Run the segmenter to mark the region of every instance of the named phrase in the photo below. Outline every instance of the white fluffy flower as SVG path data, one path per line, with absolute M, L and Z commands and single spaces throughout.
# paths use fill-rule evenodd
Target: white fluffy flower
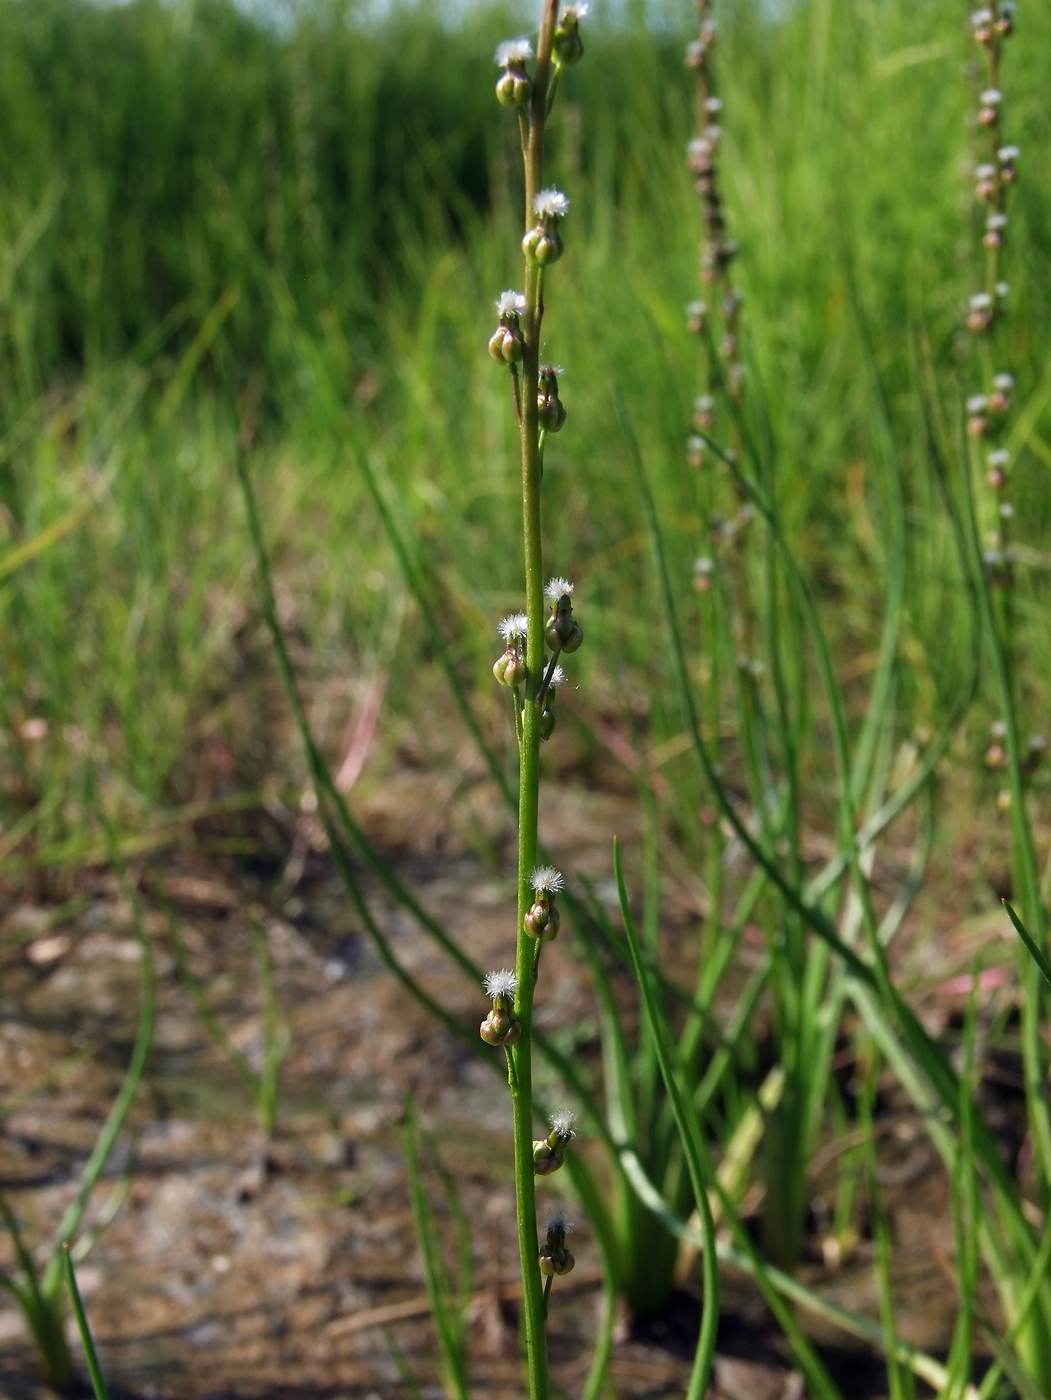
M 486 975 L 483 985 L 488 996 L 494 1000 L 499 997 L 512 997 L 517 987 L 517 977 L 514 971 L 506 969 L 491 971 Z
M 524 295 L 513 290 L 505 290 L 495 302 L 496 308 L 500 316 L 519 315 L 526 310 L 526 299 Z
M 997 89 L 987 89 L 980 94 L 980 101 L 985 106 L 995 106 L 1002 101 L 1002 93 Z
M 571 1234 L 575 1228 L 564 1208 L 556 1207 L 548 1216 L 546 1222 L 546 1232 L 560 1231 L 565 1235 Z
M 504 41 L 498 45 L 494 58 L 496 63 L 502 67 L 506 67 L 513 63 L 521 64 L 534 57 L 532 43 L 527 37 Z
M 530 877 L 530 884 L 536 893 L 544 893 L 557 894 L 565 888 L 565 881 L 563 875 L 555 868 L 551 866 L 538 866 L 533 871 Z
M 534 212 L 541 218 L 562 218 L 567 214 L 569 207 L 569 201 L 566 195 L 552 187 L 541 191 L 534 196 L 533 203 Z
M 572 596 L 575 586 L 565 578 L 557 577 L 550 580 L 545 589 L 545 597 L 555 605 L 564 596 Z
M 507 642 L 516 639 L 524 639 L 527 634 L 528 620 L 526 615 L 522 613 L 516 613 L 503 618 L 497 626 L 498 634 Z
M 576 1136 L 576 1114 L 567 1109 L 560 1109 L 551 1115 L 549 1120 L 553 1133 L 560 1138 L 568 1140 Z
M 553 690 L 566 683 L 567 679 L 562 667 L 560 665 L 556 665 L 548 682 L 548 689 Z

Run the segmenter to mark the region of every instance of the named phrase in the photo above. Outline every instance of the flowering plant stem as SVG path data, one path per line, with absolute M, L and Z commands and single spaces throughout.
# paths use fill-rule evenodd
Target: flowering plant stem
M 516 960 L 517 988 L 515 1012 L 523 1030 L 519 1041 L 507 1052 L 514 1127 L 514 1161 L 517 1225 L 521 1264 L 529 1392 L 530 1400 L 548 1400 L 548 1377 L 544 1298 L 538 1256 L 533 1150 L 533 1113 L 531 1067 L 531 1018 L 539 941 L 525 934 L 524 920 L 532 902 L 531 874 L 537 859 L 541 708 L 535 703 L 544 677 L 544 606 L 540 495 L 542 469 L 538 409 L 540 336 L 543 313 L 543 268 L 527 257 L 525 272 L 524 356 L 521 367 L 520 419 L 525 583 L 527 620 L 525 703 L 521 713 L 519 779 L 518 905 Z M 544 0 L 534 76 L 528 136 L 524 144 L 526 233 L 531 225 L 534 199 L 542 187 L 549 81 L 558 0 Z

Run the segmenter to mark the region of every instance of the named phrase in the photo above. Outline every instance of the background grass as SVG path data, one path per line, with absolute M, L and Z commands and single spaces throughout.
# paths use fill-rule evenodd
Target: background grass
M 503 723 L 489 679 L 494 618 L 518 602 L 517 456 L 503 378 L 484 354 L 494 295 L 515 281 L 516 131 L 491 102 L 492 45 L 529 22 L 489 8 L 452 18 L 421 5 L 369 22 L 350 5 L 311 3 L 274 25 L 219 0 L 169 7 L 147 0 L 113 8 L 62 0 L 0 3 L 2 319 L 0 323 L 0 518 L 13 543 L 87 504 L 84 522 L 7 580 L 0 601 L 5 647 L 7 826 L 41 800 L 38 845 L 78 830 L 75 775 L 85 752 L 105 762 L 126 818 L 195 796 L 192 760 L 218 734 L 235 755 L 227 789 L 256 784 L 273 765 L 264 730 L 232 697 L 252 691 L 255 604 L 232 468 L 233 430 L 222 378 L 254 403 L 255 457 L 288 610 L 314 678 L 390 671 L 386 720 L 420 725 L 420 699 L 439 685 L 348 445 L 365 444 L 431 584 L 454 656 L 495 734 Z M 745 2 L 724 9 L 719 58 L 727 134 L 722 172 L 746 298 L 746 356 L 770 421 L 784 522 L 817 589 L 840 658 L 859 667 L 877 642 L 883 585 L 873 401 L 851 296 L 870 325 L 910 511 L 909 674 L 899 698 L 898 733 L 936 722 L 967 663 L 963 610 L 927 456 L 918 366 L 928 358 L 953 432 L 967 378 L 960 313 L 974 281 L 966 179 L 969 43 L 958 4 L 802 0 L 772 16 Z M 551 355 L 565 365 L 570 424 L 548 453 L 550 567 L 579 578 L 592 641 L 577 667 L 581 698 L 656 745 L 673 735 L 637 504 L 621 446 L 610 430 L 613 381 L 629 402 L 684 588 L 699 550 L 697 481 L 684 465 L 695 361 L 681 308 L 695 291 L 696 210 L 683 160 L 692 94 L 680 59 L 690 15 L 674 10 L 590 26 L 587 55 L 555 112 L 553 173 L 574 202 L 549 330 Z M 1036 562 L 1019 570 L 1023 722 L 1038 727 L 1047 694 L 1045 530 L 1048 522 L 1051 119 L 1041 88 L 1051 47 L 1051 15 L 1027 6 L 1004 66 L 1008 137 L 1023 149 L 1011 223 L 1011 366 L 1018 379 L 1020 457 L 1012 486 L 1020 539 Z M 598 751 L 588 727 L 566 725 L 561 758 L 587 771 Z M 980 752 L 989 713 L 977 711 L 966 761 Z M 46 719 L 47 740 L 25 738 L 25 718 Z M 694 793 L 678 804 L 687 829 Z

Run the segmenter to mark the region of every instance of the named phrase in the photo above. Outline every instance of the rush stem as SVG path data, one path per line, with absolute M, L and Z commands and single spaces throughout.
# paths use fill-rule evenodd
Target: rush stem
M 542 279 L 539 267 L 527 259 L 525 273 L 524 357 L 522 362 L 520 423 L 523 503 L 523 527 L 527 628 L 525 703 L 522 718 L 519 793 L 519 885 L 516 961 L 517 985 L 516 1016 L 523 1030 L 513 1050 L 514 1070 L 512 1089 L 517 1228 L 521 1263 L 529 1400 L 548 1400 L 549 1389 L 544 1300 L 539 1263 L 533 1154 L 533 1112 L 531 1078 L 531 1047 L 534 944 L 524 930 L 524 918 L 532 901 L 530 875 L 536 863 L 538 831 L 540 712 L 536 702 L 543 675 L 544 637 L 543 563 L 540 506 L 541 467 L 537 397 L 542 314 Z M 525 155 L 525 232 L 534 225 L 533 199 L 543 186 L 544 141 L 552 48 L 559 0 L 544 0 Z

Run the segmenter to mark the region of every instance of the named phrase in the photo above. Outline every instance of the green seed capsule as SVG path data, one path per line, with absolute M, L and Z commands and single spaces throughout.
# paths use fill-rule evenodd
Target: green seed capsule
M 493 667 L 493 674 L 498 683 L 508 688 L 514 688 L 523 683 L 527 675 L 525 663 L 516 649 L 509 645 L 504 654 L 498 658 Z

